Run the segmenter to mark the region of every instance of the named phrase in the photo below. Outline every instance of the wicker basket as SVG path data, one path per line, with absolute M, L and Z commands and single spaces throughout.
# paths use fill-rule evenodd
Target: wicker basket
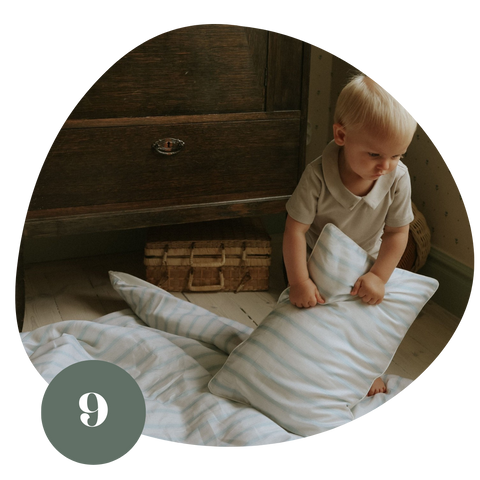
M 260 220 L 255 218 L 241 218 L 162 227 L 150 229 L 145 250 L 146 280 L 168 291 L 175 292 L 254 291 L 269 290 L 269 269 L 271 262 L 271 241 Z
M 405 269 L 410 271 L 417 272 L 425 263 L 429 254 L 431 245 L 431 235 L 425 218 L 412 201 L 412 208 L 414 216 L 414 219 L 410 225 L 408 242 L 404 253 L 398 265 L 399 268 Z

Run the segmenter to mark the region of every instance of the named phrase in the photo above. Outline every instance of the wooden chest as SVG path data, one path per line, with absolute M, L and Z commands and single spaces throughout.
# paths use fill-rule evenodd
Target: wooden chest
M 56 138 L 41 171 L 30 202 L 24 232 L 26 236 L 68 235 L 214 220 L 225 218 L 266 215 L 282 211 L 304 168 L 304 160 L 310 48 L 299 40 L 263 30 L 224 25 L 200 25 L 167 32 L 140 45 L 117 62 L 97 81 L 76 106 Z
M 154 228 L 149 231 L 145 251 L 146 280 L 168 291 L 178 292 L 182 291 L 201 292 L 226 291 L 255 291 L 268 290 L 269 278 L 269 268 L 271 261 L 271 241 L 260 220 L 253 218 L 241 218 Z
M 304 169 L 311 46 L 293 38 L 264 30 L 228 25 L 198 25 L 171 31 L 155 37 L 136 47 L 108 69 L 87 92 L 70 114 L 54 142 L 41 170 L 30 201 L 23 232 L 24 240 L 33 237 L 68 236 L 233 218 L 267 215 L 282 212 Z M 17 307 L 19 318 L 23 318 L 23 292 L 19 286 Z M 17 286 L 23 282 L 20 267 Z

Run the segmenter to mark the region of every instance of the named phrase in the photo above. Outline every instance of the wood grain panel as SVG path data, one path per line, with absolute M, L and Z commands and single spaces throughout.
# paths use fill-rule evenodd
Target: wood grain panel
M 130 117 L 139 117 L 163 115 L 193 115 L 207 113 L 223 113 L 249 111 L 263 111 L 265 107 L 265 68 L 267 56 L 268 32 L 249 28 L 217 25 L 201 25 L 172 31 L 153 38 L 133 50 L 111 67 L 91 88 L 70 115 L 70 119 Z

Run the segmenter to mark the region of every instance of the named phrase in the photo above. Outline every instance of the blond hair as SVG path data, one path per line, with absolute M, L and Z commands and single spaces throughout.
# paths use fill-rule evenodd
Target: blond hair
M 356 74 L 349 82 L 340 93 L 334 115 L 334 123 L 340 124 L 346 128 L 365 128 L 379 133 L 390 138 L 403 138 L 411 140 L 418 124 L 410 115 L 390 94 L 368 77 L 362 74 Z

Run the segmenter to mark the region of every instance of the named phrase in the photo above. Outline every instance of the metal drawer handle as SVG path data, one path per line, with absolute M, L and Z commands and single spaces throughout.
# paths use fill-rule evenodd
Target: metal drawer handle
M 158 140 L 152 144 L 152 148 L 158 153 L 164 155 L 173 155 L 178 153 L 184 148 L 185 144 L 182 140 L 177 139 L 173 138 L 164 138 Z

